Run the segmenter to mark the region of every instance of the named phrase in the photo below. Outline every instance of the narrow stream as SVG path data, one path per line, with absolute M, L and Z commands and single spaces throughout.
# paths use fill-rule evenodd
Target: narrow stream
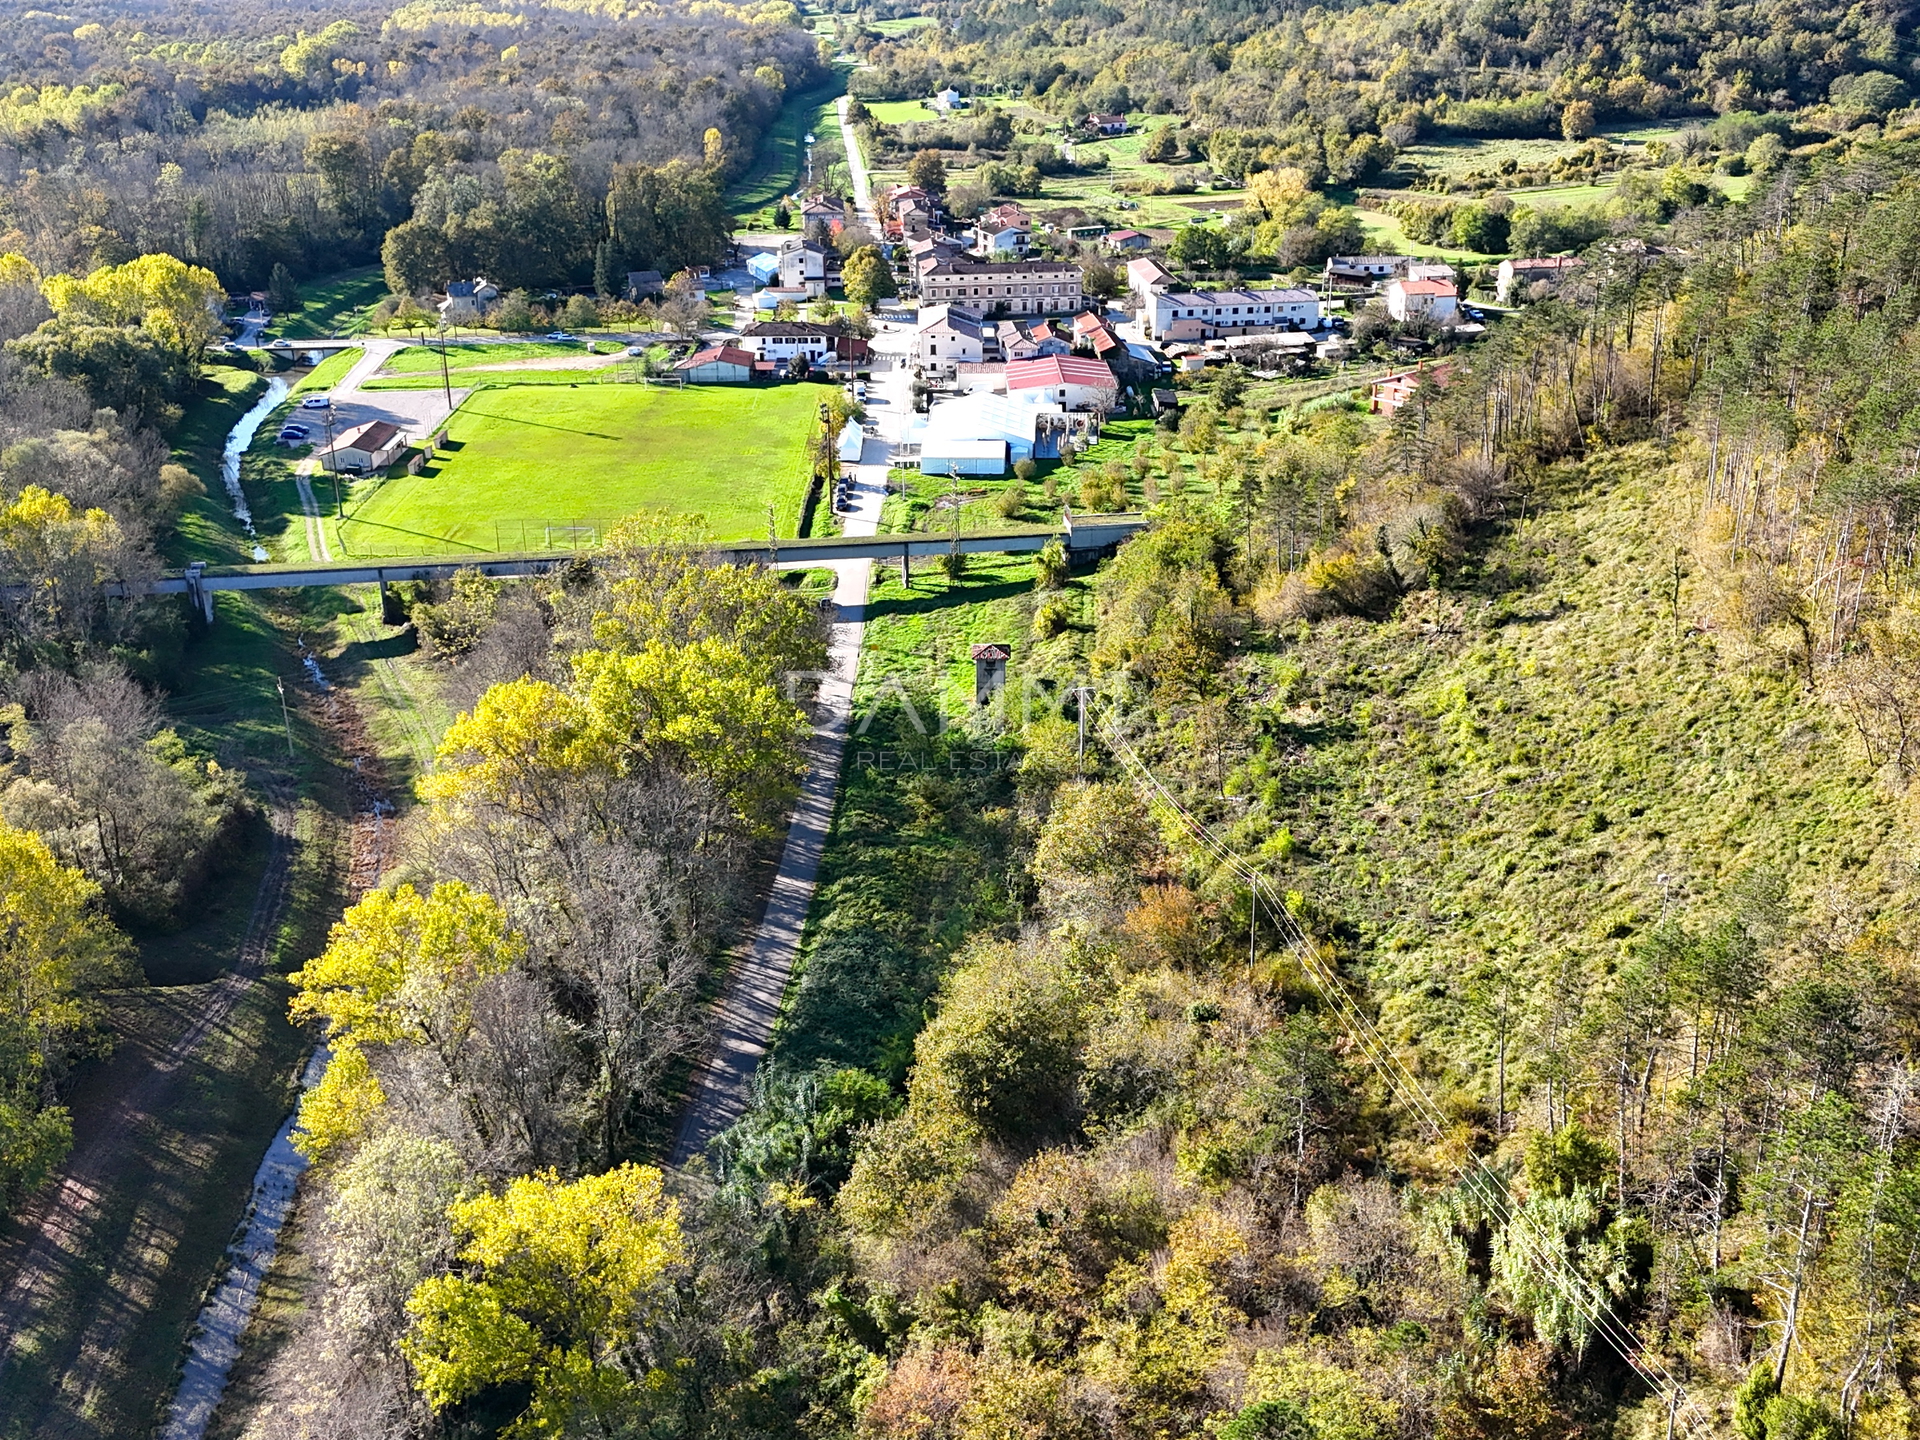
M 241 460 L 264 420 L 287 396 L 291 386 L 285 378 L 273 377 L 259 401 L 238 421 L 229 434 L 222 452 L 222 480 L 229 494 L 234 515 L 243 525 L 250 537 L 254 535 L 253 560 L 264 562 L 269 558 L 268 551 L 258 543 L 251 515 L 240 480 Z
M 230 1249 L 231 1265 L 225 1278 L 202 1310 L 161 1440 L 201 1440 L 222 1398 L 240 1350 L 240 1340 L 257 1305 L 261 1286 L 274 1260 L 279 1233 L 290 1213 L 298 1182 L 308 1163 L 291 1144 L 298 1111 L 284 1121 L 256 1172 L 243 1234 Z M 314 1088 L 327 1066 L 328 1051 L 321 1045 L 310 1058 L 301 1078 L 302 1090 Z

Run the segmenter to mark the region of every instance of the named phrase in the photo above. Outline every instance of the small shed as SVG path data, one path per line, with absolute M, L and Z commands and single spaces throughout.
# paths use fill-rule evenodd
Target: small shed
M 995 476 L 1003 475 L 1007 468 L 1007 443 L 1003 440 L 986 440 L 934 439 L 924 440 L 919 469 L 925 474 Z
M 687 384 L 745 384 L 752 380 L 754 372 L 754 358 L 751 353 L 737 347 L 722 345 L 701 350 L 676 363 L 675 370 Z
M 370 421 L 348 430 L 337 437 L 332 447 L 321 452 L 323 463 L 328 470 L 369 471 L 383 469 L 392 464 L 405 449 L 405 438 L 396 426 L 384 421 Z
M 977 706 L 986 706 L 1004 689 L 1008 662 L 1010 658 L 1010 646 L 999 643 L 971 645 L 971 656 L 975 665 L 975 702 Z

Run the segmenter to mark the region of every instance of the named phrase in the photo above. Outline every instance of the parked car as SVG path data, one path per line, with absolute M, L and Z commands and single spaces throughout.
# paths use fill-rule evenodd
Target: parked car
M 578 338 L 562 330 L 547 333 L 545 339 L 551 342 L 569 342 Z
M 325 410 L 331 405 L 330 397 L 321 395 L 311 395 L 301 399 L 299 408 L 309 410 Z
M 635 358 L 644 357 L 648 349 L 645 345 L 636 344 L 626 347 L 623 353 L 626 357 Z

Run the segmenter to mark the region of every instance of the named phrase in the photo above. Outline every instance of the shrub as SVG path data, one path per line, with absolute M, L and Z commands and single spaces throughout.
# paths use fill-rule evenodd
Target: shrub
M 1032 626 L 1034 637 L 1041 639 L 1049 639 L 1061 633 L 1068 628 L 1071 621 L 1071 607 L 1064 596 L 1054 595 L 1045 600 L 1037 609 Z

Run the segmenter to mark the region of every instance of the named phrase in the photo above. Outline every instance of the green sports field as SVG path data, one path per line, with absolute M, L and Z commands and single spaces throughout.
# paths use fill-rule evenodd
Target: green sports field
M 336 528 L 343 549 L 350 556 L 387 556 L 534 549 L 570 544 L 569 526 L 601 527 L 643 508 L 702 514 L 719 539 L 764 536 L 771 503 L 781 537 L 794 535 L 808 480 L 807 443 L 824 390 L 808 383 L 760 387 L 658 388 L 640 385 L 503 387 L 474 394 L 449 423 L 449 448 L 418 475 L 363 482 L 347 505 L 348 515 Z

